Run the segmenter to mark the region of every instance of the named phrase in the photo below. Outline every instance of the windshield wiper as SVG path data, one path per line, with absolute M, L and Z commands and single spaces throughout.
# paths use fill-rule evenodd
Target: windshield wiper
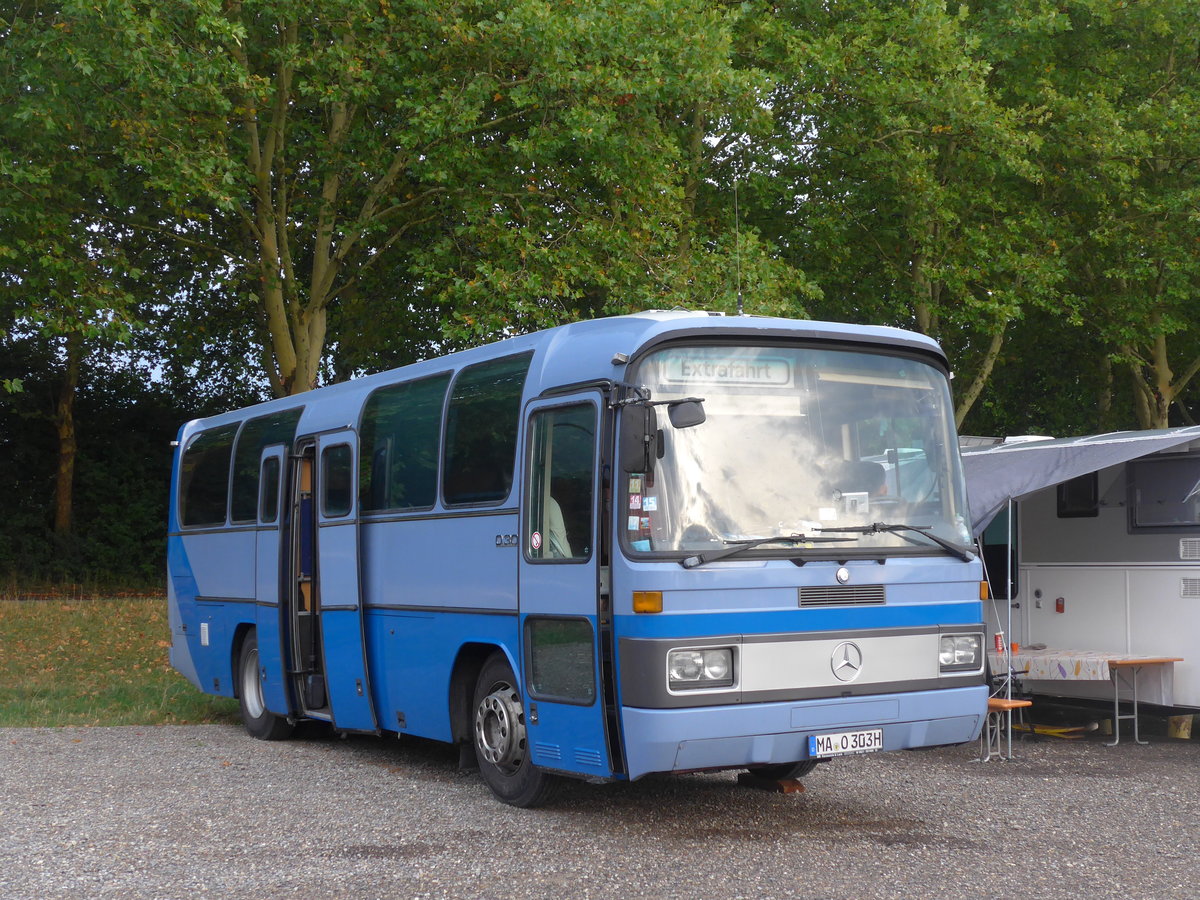
M 910 532 L 921 535 L 964 561 L 970 561 L 975 558 L 967 549 L 935 534 L 931 530 L 933 526 L 925 525 L 915 525 L 900 523 L 884 523 L 878 522 L 865 525 L 822 528 L 823 532 L 868 534 Z
M 793 545 L 799 544 L 845 542 L 855 540 L 851 538 L 812 536 L 801 533 L 795 533 L 788 535 L 778 535 L 756 538 L 723 541 L 727 546 L 719 550 L 693 555 L 680 560 L 681 566 L 688 569 L 697 567 L 713 561 L 730 557 L 769 543 L 789 543 Z

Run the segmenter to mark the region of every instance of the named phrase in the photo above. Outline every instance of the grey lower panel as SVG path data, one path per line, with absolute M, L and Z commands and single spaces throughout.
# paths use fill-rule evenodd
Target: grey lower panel
M 983 625 L 775 635 L 731 636 L 697 639 L 619 639 L 622 705 L 650 709 L 670 709 L 752 703 L 856 697 L 965 687 L 985 684 L 985 673 L 981 670 L 963 673 L 939 674 L 938 647 L 940 634 L 958 633 L 983 633 Z M 667 682 L 667 653 L 674 648 L 733 647 L 738 680 L 732 688 L 670 691 Z M 842 655 L 845 643 L 853 644 L 863 671 L 845 680 L 834 674 L 835 657 Z

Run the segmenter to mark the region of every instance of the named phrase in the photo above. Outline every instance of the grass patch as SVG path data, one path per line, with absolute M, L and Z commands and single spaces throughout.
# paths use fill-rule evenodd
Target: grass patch
M 239 721 L 237 701 L 201 693 L 168 665 L 170 640 L 165 597 L 120 597 L 93 599 L 50 599 L 35 601 L 0 600 L 0 727 L 190 724 Z
M 158 597 L 165 603 L 165 592 L 160 584 L 131 585 L 127 583 L 117 585 L 94 581 L 89 582 L 34 580 L 9 573 L 0 577 L 0 601 L 40 601 L 59 600 L 63 602 L 76 602 L 101 599 L 143 599 Z

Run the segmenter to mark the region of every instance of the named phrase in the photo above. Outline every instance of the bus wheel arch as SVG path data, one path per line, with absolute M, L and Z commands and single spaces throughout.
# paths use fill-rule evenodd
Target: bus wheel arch
M 234 684 L 244 727 L 250 735 L 261 740 L 280 740 L 291 736 L 293 726 L 286 719 L 271 712 L 266 708 L 262 690 L 261 671 L 256 630 L 251 626 L 239 632 L 240 638 L 235 641 L 237 663 L 234 678 Z
M 230 652 L 232 696 L 236 699 L 241 699 L 243 689 L 241 679 L 241 660 L 243 647 L 248 635 L 253 635 L 257 631 L 252 623 L 242 622 L 237 625 L 230 644 Z
M 524 808 L 536 807 L 548 801 L 558 784 L 558 778 L 533 765 L 525 723 L 524 705 L 518 681 L 506 656 L 498 649 L 488 657 L 479 671 L 472 700 L 472 738 L 480 775 L 496 797 L 506 804 Z
M 474 765 L 473 739 L 474 693 L 479 674 L 484 665 L 493 654 L 501 652 L 496 644 L 468 643 L 460 647 L 452 668 L 449 695 L 450 716 L 452 740 L 455 744 L 466 747 L 473 769 Z

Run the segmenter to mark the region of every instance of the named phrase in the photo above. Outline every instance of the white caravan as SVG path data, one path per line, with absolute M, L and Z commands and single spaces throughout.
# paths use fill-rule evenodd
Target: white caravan
M 1179 657 L 1180 663 L 1148 667 L 1137 680 L 1141 701 L 1165 706 L 1200 708 L 1200 427 L 963 447 L 974 530 L 980 536 L 996 600 L 989 615 L 991 631 L 1006 630 L 1005 643 L 1079 651 L 1102 651 L 1148 657 Z M 1025 681 L 1026 688 L 1038 694 L 1111 700 L 1113 688 L 1108 682 L 1080 680 Z M 1011 609 L 1004 609 L 1006 571 L 1015 571 Z M 1007 511 L 1015 509 L 1014 527 L 1009 527 Z

